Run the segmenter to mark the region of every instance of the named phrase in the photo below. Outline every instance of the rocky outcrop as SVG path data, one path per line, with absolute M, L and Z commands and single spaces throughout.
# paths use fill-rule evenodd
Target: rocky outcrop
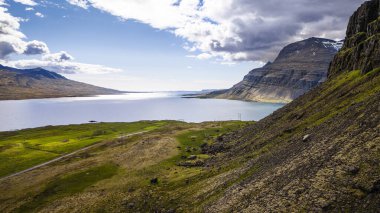
M 0 64 L 0 100 L 30 99 L 35 98 L 49 98 L 62 97 L 85 96 L 115 94 L 120 93 L 119 91 L 108 89 L 87 84 L 70 80 L 59 74 L 41 68 L 29 69 L 19 69 L 2 66 Z
M 344 71 L 361 70 L 364 74 L 380 66 L 380 17 L 379 19 L 380 11 L 380 0 L 372 0 L 364 3 L 351 17 L 348 26 L 345 41 L 341 51 L 334 57 L 329 72 L 330 75 L 335 75 Z
M 223 140 L 223 145 L 229 147 L 227 154 L 219 158 L 216 165 L 222 165 L 235 159 L 246 159 L 246 171 L 254 171 L 253 174 L 246 172 L 238 178 L 246 177 L 243 181 L 238 180 L 224 191 L 220 197 L 205 208 L 207 212 L 379 212 L 380 205 L 380 77 L 378 24 L 379 0 L 373 0 L 363 4 L 353 16 L 348 26 L 347 37 L 343 48 L 337 55 L 329 68 L 330 72 L 327 81 L 264 119 L 236 133 L 232 140 Z
M 253 101 L 272 102 L 289 102 L 315 87 L 326 80 L 329 63 L 340 48 L 341 42 L 336 42 L 332 40 L 317 38 L 310 38 L 305 40 L 288 45 L 281 51 L 273 63 L 267 63 L 264 67 L 252 70 L 242 81 L 235 85 L 231 89 L 221 92 L 215 92 L 208 95 L 209 97 L 229 99 L 233 99 Z

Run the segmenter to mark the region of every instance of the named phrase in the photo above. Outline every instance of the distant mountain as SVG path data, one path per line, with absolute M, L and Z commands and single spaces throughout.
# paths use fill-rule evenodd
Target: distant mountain
M 18 69 L 0 65 L 0 100 L 32 99 L 37 98 L 71 97 L 78 96 L 82 96 L 103 95 L 120 93 L 120 91 L 112 90 L 83 83 L 70 80 L 56 73 L 41 68 L 29 69 Z
M 249 74 L 245 76 L 243 80 L 228 90 L 211 93 L 205 97 L 245 100 L 251 101 L 274 102 L 289 102 L 315 87 L 326 80 L 328 68 L 331 61 L 340 48 L 343 42 L 337 42 L 332 40 L 313 37 L 302 41 L 290 44 L 283 49 L 273 63 L 269 62 L 264 67 L 252 70 Z

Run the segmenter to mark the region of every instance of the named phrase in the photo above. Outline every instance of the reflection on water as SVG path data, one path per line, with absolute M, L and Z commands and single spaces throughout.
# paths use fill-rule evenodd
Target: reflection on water
M 155 93 L 151 92 L 153 93 L 128 93 L 113 95 L 103 95 L 88 97 L 82 97 L 64 98 L 60 98 L 53 100 L 56 101 L 64 102 L 85 101 L 92 101 L 111 100 L 137 100 L 150 99 L 159 98 L 172 97 L 174 96 L 179 97 L 174 93 L 163 93 L 165 92 L 159 93 Z
M 183 120 L 189 122 L 218 121 L 223 120 L 236 120 L 241 118 L 243 120 L 260 120 L 282 106 L 282 104 L 259 103 L 238 101 L 211 99 L 194 99 L 182 98 L 174 93 L 126 93 L 128 94 L 87 97 L 61 98 L 11 101 L 0 101 L 0 131 L 28 128 L 50 125 L 60 125 L 86 123 L 91 120 L 106 122 L 128 122 L 142 120 Z

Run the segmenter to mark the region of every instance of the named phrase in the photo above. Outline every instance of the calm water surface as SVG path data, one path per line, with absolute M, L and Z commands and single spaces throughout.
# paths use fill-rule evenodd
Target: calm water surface
M 91 120 L 106 122 L 127 122 L 143 120 L 182 120 L 188 122 L 219 121 L 224 120 L 236 120 L 240 118 L 243 120 L 259 120 L 270 114 L 277 109 L 283 106 L 283 104 L 274 104 L 212 99 L 195 99 L 181 98 L 178 94 L 170 93 L 127 93 L 129 94 L 88 97 L 44 99 L 9 101 L 0 101 L 0 131 L 12 130 L 50 125 L 60 125 L 86 123 Z

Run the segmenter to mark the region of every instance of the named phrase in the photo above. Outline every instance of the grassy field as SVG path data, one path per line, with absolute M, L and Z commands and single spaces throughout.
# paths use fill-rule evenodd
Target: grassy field
M 106 212 L 125 211 L 129 212 L 168 208 L 177 208 L 179 203 L 188 203 L 192 205 L 183 208 L 193 208 L 203 201 L 191 200 L 194 193 L 203 189 L 207 178 L 219 174 L 221 170 L 205 170 L 203 164 L 205 159 L 212 157 L 201 152 L 203 146 L 212 144 L 222 135 L 242 127 L 248 123 L 235 121 L 227 122 L 213 122 L 198 124 L 193 124 L 165 121 L 167 122 L 151 122 L 94 124 L 41 128 L 1 134 L 8 144 L 20 144 L 27 135 L 29 144 L 41 144 L 38 150 L 24 148 L 23 153 L 31 152 L 30 156 L 36 156 L 34 162 L 40 162 L 49 157 L 53 157 L 101 141 L 105 141 L 102 145 L 62 161 L 18 176 L 9 180 L 0 182 L 0 190 L 9 192 L 0 194 L 0 212 L 27 212 L 90 211 L 95 212 L 100 210 Z M 1 168 L 13 168 L 5 163 L 16 165 L 20 168 L 26 168 L 29 164 L 14 163 L 3 154 Z M 116 138 L 121 135 L 145 129 L 155 130 L 136 137 L 126 138 Z M 56 155 L 42 155 L 46 158 L 34 155 L 34 151 L 45 153 L 57 152 Z M 62 143 L 68 143 L 72 141 L 80 144 L 69 146 L 58 146 Z M 51 138 L 45 140 L 46 136 Z M 84 140 L 83 144 L 78 142 Z M 67 139 L 67 142 L 60 142 Z
M 5 176 L 23 170 L 52 159 L 90 145 L 107 140 L 113 139 L 128 134 L 142 131 L 153 130 L 166 124 L 168 122 L 157 122 L 141 121 L 143 122 L 125 123 L 102 123 L 78 125 L 60 126 L 54 127 L 52 126 L 25 130 L 0 133 L 0 177 Z

